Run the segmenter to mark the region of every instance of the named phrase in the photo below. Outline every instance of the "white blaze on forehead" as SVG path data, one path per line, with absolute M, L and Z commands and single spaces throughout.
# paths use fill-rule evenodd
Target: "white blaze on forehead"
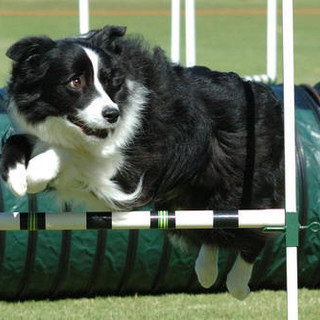
M 105 92 L 100 82 L 98 77 L 99 71 L 99 58 L 98 54 L 91 50 L 92 49 L 84 48 L 85 51 L 92 64 L 93 70 L 93 78 L 95 87 L 97 91 L 103 97 L 105 97 L 110 100 L 110 102 L 114 104 L 111 100 L 110 98 Z
M 111 108 L 118 109 L 117 104 L 113 102 L 106 92 L 105 92 L 101 83 L 98 78 L 99 70 L 99 58 L 98 54 L 91 50 L 87 48 L 83 48 L 91 62 L 93 71 L 93 82 L 95 89 L 97 95 L 93 95 L 92 99 L 89 104 L 79 111 L 78 116 L 84 122 L 89 126 L 93 128 L 105 128 L 110 124 L 103 118 L 102 113 L 103 109 L 107 108 Z

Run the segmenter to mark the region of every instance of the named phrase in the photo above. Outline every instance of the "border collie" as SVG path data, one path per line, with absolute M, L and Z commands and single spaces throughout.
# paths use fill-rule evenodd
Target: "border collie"
M 283 198 L 283 130 L 282 107 L 269 88 L 260 84 L 243 81 L 237 74 L 216 72 L 203 67 L 188 68 L 170 63 L 160 48 L 151 49 L 138 37 L 124 37 L 126 27 L 107 26 L 102 29 L 93 31 L 84 36 L 54 41 L 45 36 L 24 38 L 11 46 L 6 54 L 13 60 L 12 76 L 8 86 L 9 101 L 8 109 L 21 134 L 10 137 L 3 148 L 1 172 L 11 191 L 19 196 L 52 188 L 65 200 L 73 199 L 85 202 L 90 210 L 131 210 L 149 203 L 160 209 L 213 209 L 217 210 L 254 209 L 281 207 Z M 244 299 L 250 292 L 248 285 L 255 259 L 265 245 L 266 238 L 261 230 L 230 229 L 173 231 L 174 238 L 201 248 L 194 267 L 200 284 L 207 289 L 214 284 L 218 273 L 218 247 L 237 248 L 239 254 L 226 280 L 228 291 L 238 299 Z

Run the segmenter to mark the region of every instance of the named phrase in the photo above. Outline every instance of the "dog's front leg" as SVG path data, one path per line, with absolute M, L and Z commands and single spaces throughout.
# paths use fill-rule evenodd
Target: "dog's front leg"
M 8 138 L 8 139 L 4 144 L 2 148 L 1 167 L 1 174 L 2 178 L 6 181 L 8 187 L 12 193 L 18 196 L 23 196 L 27 191 L 27 181 L 26 168 L 30 159 L 32 151 L 34 144 L 34 137 L 26 135 L 20 134 L 18 135 L 14 135 Z
M 58 154 L 55 149 L 49 147 L 41 142 L 38 142 L 35 146 L 30 160 L 29 161 L 26 170 L 27 192 L 30 193 L 37 193 L 42 191 L 46 189 L 49 183 L 55 179 L 59 173 L 61 164 L 61 160 Z
M 5 143 L 2 149 L 1 170 L 0 168 L 1 174 L 11 192 L 19 197 L 23 196 L 27 193 L 34 193 L 42 191 L 47 187 L 48 183 L 55 179 L 60 169 L 61 162 L 57 152 L 32 136 L 20 134 L 11 136 Z

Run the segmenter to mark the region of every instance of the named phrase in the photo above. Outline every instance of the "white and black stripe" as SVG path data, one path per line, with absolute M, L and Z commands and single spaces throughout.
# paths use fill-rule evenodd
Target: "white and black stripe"
M 113 229 L 203 229 L 223 228 L 225 229 L 244 228 L 282 227 L 285 226 L 285 213 L 284 209 L 266 209 L 262 210 L 245 210 L 223 211 L 202 210 L 198 211 L 143 211 L 121 212 L 71 212 L 59 213 L 27 212 L 29 213 L 19 212 L 10 213 L 4 212 L 0 213 L 0 230 L 82 230 Z

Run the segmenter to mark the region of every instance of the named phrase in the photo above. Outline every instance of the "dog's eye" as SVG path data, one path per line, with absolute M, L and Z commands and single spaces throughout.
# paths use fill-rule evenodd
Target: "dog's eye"
M 82 88 L 86 86 L 86 82 L 85 77 L 84 75 L 80 75 L 75 77 L 69 82 L 69 86 L 72 88 L 73 88 L 77 89 Z

